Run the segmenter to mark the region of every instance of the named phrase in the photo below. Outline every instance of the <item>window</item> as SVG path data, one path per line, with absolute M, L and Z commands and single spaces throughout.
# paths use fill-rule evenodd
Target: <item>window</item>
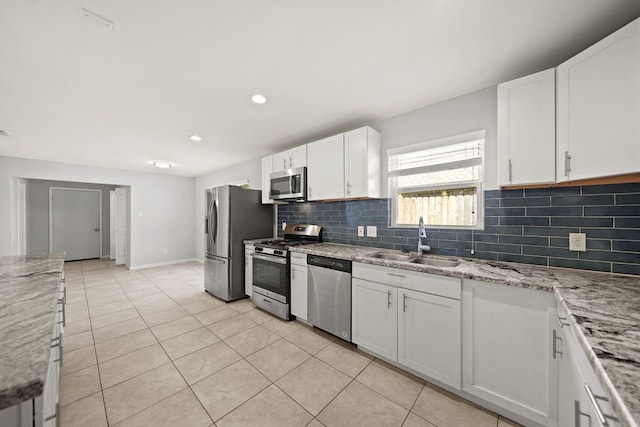
M 426 225 L 442 228 L 482 228 L 482 194 L 485 130 L 387 150 L 388 158 L 389 193 L 392 200 L 392 226 L 410 226 L 417 225 L 421 215 Z

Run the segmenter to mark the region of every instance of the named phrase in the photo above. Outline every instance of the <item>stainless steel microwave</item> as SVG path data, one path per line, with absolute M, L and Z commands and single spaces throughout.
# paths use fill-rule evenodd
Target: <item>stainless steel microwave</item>
M 270 198 L 274 200 L 281 200 L 302 201 L 306 200 L 307 195 L 306 186 L 306 167 L 301 167 L 272 173 L 270 176 Z

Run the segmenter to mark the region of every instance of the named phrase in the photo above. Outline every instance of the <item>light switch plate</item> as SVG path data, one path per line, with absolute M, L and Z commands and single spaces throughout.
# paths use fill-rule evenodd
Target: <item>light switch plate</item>
M 357 236 L 360 237 L 364 237 L 364 226 L 358 226 L 357 229 Z
M 377 237 L 377 227 L 375 226 L 367 226 L 367 237 Z
M 586 252 L 586 233 L 569 233 L 569 251 L 581 251 Z

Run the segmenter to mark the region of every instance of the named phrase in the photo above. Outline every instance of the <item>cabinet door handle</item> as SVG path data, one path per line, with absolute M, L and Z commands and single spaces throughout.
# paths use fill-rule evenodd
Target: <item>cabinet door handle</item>
M 312 195 L 312 189 L 309 185 L 308 190 L 308 196 L 311 197 Z
M 407 307 L 406 302 L 406 295 L 407 294 L 403 293 L 403 312 L 406 312 Z
M 562 355 L 563 353 L 557 350 L 557 342 L 562 340 L 562 338 L 557 336 L 557 332 L 556 329 L 553 329 L 553 336 L 552 353 L 553 359 L 556 359 L 558 354 Z
M 571 170 L 571 164 L 570 166 L 571 157 L 568 151 L 565 151 L 565 160 L 565 171 L 564 176 L 568 176 L 568 175 Z
M 509 159 L 508 168 L 508 179 L 511 184 L 512 181 L 512 161 L 513 160 Z
M 66 316 L 65 301 L 65 297 L 62 297 L 58 299 L 58 302 L 61 306 L 61 310 L 60 310 L 62 318 L 62 323 L 63 327 L 66 327 Z
M 387 292 L 388 299 L 387 303 L 388 309 L 391 308 L 391 292 L 389 289 Z
M 580 401 L 576 400 L 574 402 L 574 426 L 577 427 L 581 427 L 581 424 L 580 417 L 583 416 L 590 418 L 590 414 L 584 413 L 580 410 Z
M 595 410 L 597 416 L 601 424 L 605 427 L 609 426 L 608 421 L 601 409 L 596 399 L 609 400 L 604 397 L 594 395 L 589 385 L 585 384 L 584 386 L 588 397 Z M 614 420 L 618 421 L 615 417 Z
M 286 160 L 287 159 L 283 158 L 283 169 L 287 170 L 285 169 L 287 169 L 287 165 Z
M 351 184 L 349 183 L 347 183 L 347 194 L 351 194 Z
M 289 168 L 293 169 L 293 158 L 291 155 L 289 158 Z
M 568 326 L 570 325 L 566 317 L 560 317 L 556 312 L 555 317 L 560 327 Z

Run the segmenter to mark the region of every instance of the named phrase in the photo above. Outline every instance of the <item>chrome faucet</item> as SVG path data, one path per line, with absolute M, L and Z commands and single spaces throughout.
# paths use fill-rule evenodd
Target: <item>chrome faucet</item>
M 422 254 L 424 252 L 428 252 L 431 248 L 428 242 L 427 234 L 425 229 L 423 217 L 421 216 L 419 219 L 419 235 L 417 249 L 418 254 Z

